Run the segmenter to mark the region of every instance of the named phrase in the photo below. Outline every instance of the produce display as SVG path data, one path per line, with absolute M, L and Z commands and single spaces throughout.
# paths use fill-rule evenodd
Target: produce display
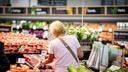
M 108 41 L 112 41 L 113 36 L 112 32 L 108 32 L 114 30 L 116 30 L 117 29 L 116 24 L 104 24 L 92 23 L 88 23 L 86 24 L 82 27 L 78 25 L 71 25 L 67 26 L 66 30 L 67 34 L 71 35 L 75 35 L 79 40 L 95 40 L 97 37 L 98 36 Z
M 77 68 L 76 68 L 72 66 L 68 66 L 68 72 L 93 72 L 91 69 L 87 68 L 84 66 L 81 65 Z
M 40 53 L 44 50 L 47 51 L 48 47 L 48 41 L 40 39 L 38 38 L 44 37 L 46 30 L 46 35 L 48 35 L 48 24 L 46 22 L 38 21 L 24 21 L 20 23 L 18 23 L 22 25 L 21 30 L 22 30 L 21 33 L 4 32 L 0 32 L 0 41 L 4 42 L 5 46 L 5 53 Z M 88 45 L 92 44 L 94 40 L 97 40 L 95 39 L 99 37 L 98 36 L 108 41 L 112 41 L 113 35 L 111 31 L 114 30 L 118 29 L 117 28 L 116 24 L 104 24 L 92 23 L 88 23 L 83 26 L 71 24 L 66 25 L 66 34 L 71 35 L 75 35 L 78 39 L 80 42 L 80 44 L 85 45 L 87 43 L 86 45 Z M 30 69 L 30 67 L 26 65 L 20 64 L 20 66 L 15 65 L 11 65 L 11 69 L 8 71 L 6 72 L 53 72 L 53 70 L 51 69 L 40 70 L 38 69 Z M 34 55 L 30 54 L 24 54 L 24 58 L 27 64 L 28 64 L 32 67 L 33 67 L 41 60 L 43 60 L 48 57 L 47 56 L 43 56 L 38 54 Z M 69 72 L 94 72 L 90 69 L 80 65 L 78 68 L 72 67 L 74 66 L 69 66 L 68 69 Z M 126 70 L 128 67 L 128 59 L 125 59 L 123 65 L 124 68 L 126 68 L 126 69 L 124 69 L 123 68 L 113 71 L 112 70 L 108 68 L 106 71 L 107 72 L 126 72 Z M 124 50 L 126 55 L 128 55 L 128 42 L 118 42 L 119 45 L 125 45 L 125 50 Z M 12 26 L 12 21 L 8 21 L 4 22 L 0 22 L 0 25 L 6 24 Z M 28 31 L 27 35 L 26 33 L 24 34 L 25 29 L 27 31 Z M 36 12 L 32 11 L 32 15 L 33 14 Z M 96 47 L 97 48 L 99 48 L 97 44 Z
M 84 27 L 77 26 L 75 27 L 71 25 L 71 26 L 66 29 L 66 33 L 69 35 L 74 35 L 80 40 L 95 40 L 98 34 L 98 32 L 94 30 L 89 29 Z
M 38 21 L 33 22 L 27 21 L 29 22 L 23 22 L 22 27 L 24 29 L 32 29 L 34 27 L 38 29 L 39 28 L 43 28 L 46 24 L 46 22 Z
M 86 26 L 84 27 L 96 29 L 102 28 L 104 30 L 108 31 L 109 29 L 116 30 L 117 28 L 116 24 L 114 23 L 106 23 L 102 24 L 96 23 L 89 23 L 84 25 Z
M 99 29 L 101 26 L 101 24 L 95 23 L 90 23 L 83 25 L 88 28 L 97 29 Z
M 22 32 L 26 31 L 30 34 L 34 35 L 35 33 L 36 37 L 40 38 L 44 38 L 43 37 L 45 33 L 45 32 L 43 31 L 48 30 L 48 24 L 45 23 L 47 22 L 35 21 L 37 22 L 33 22 L 27 21 L 29 22 L 23 22 L 22 27 L 22 29 L 23 27 Z
M 116 30 L 117 28 L 116 24 L 115 23 L 112 23 L 108 24 L 101 24 L 103 25 L 103 29 L 109 31 L 109 29 Z
M 112 41 L 112 40 L 113 36 L 112 38 L 113 35 L 111 31 L 118 29 L 117 28 L 116 24 L 114 23 L 109 23 L 111 24 L 107 23 L 101 24 L 93 23 L 89 23 L 86 25 L 85 23 L 85 27 L 94 29 L 102 32 L 99 33 L 99 35 L 100 37 L 108 41 Z
M 127 70 L 123 68 L 118 69 L 113 71 L 112 70 L 108 68 L 106 71 L 107 72 L 127 72 Z
M 10 70 L 6 72 L 42 72 L 38 69 L 30 69 L 29 66 L 21 64 L 20 65 L 20 66 L 15 65 L 11 65 L 10 68 Z
M 6 21 L 4 22 L 0 21 L 0 25 L 4 25 L 2 24 L 7 25 L 12 25 L 12 21 Z
M 112 41 L 113 35 L 111 32 L 101 32 L 100 34 L 99 32 L 99 37 L 105 39 L 103 40 Z
M 14 33 L 8 32 L 10 33 L 0 32 L 0 41 L 4 42 L 5 46 L 5 52 L 14 53 L 18 52 L 23 53 L 39 53 L 39 51 L 43 49 L 43 50 L 47 50 L 47 48 L 48 42 L 45 41 L 37 38 L 32 35 L 28 34 L 18 33 Z

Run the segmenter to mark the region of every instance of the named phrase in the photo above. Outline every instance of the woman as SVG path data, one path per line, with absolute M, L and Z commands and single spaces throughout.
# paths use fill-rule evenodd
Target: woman
M 43 65 L 53 62 L 54 59 L 55 63 L 55 72 L 68 72 L 67 70 L 67 66 L 71 65 L 77 67 L 78 67 L 78 64 L 75 60 L 71 54 L 61 41 L 60 42 L 59 38 L 62 38 L 70 47 L 77 57 L 77 60 L 79 56 L 79 58 L 83 57 L 83 53 L 80 47 L 80 45 L 76 37 L 74 36 L 65 35 L 65 28 L 63 23 L 59 21 L 54 21 L 50 26 L 49 28 L 52 35 L 55 39 L 50 42 L 48 50 L 49 55 L 47 59 L 43 62 L 42 63 Z

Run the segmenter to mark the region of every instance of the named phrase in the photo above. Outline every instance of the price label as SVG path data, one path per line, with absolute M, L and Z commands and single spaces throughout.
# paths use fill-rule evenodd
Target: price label
M 95 7 L 97 8 L 93 7 L 95 8 L 91 7 L 87 9 L 87 14 L 103 14 L 104 12 L 104 8 L 100 8 L 99 6 L 99 8 Z
M 114 40 L 117 41 L 128 41 L 128 31 L 115 31 L 114 34 Z
M 18 63 L 23 63 L 21 64 L 25 63 L 25 59 L 23 58 L 18 58 L 17 64 Z
M 128 14 L 128 7 L 109 7 L 107 10 L 108 14 Z
M 0 25 L 0 32 L 11 32 L 11 26 L 8 26 Z

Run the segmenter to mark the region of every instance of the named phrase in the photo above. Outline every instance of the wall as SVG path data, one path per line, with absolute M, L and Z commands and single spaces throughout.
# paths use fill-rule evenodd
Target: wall
M 8 0 L 0 0 L 0 6 L 7 5 L 7 3 L 10 1 Z
M 101 4 L 101 0 L 67 0 L 67 5 L 70 6 L 83 6 L 81 5 L 90 6 L 100 6 Z
M 38 0 L 31 0 L 31 2 L 30 6 L 37 6 L 38 4 Z
M 81 5 L 90 6 L 100 6 L 101 4 L 101 0 L 67 0 L 67 5 L 70 6 L 83 6 Z M 18 7 L 21 6 L 22 7 L 26 6 L 29 7 L 29 0 L 11 0 L 12 7 L 13 6 L 17 7 L 16 6 Z M 31 0 L 30 6 L 37 6 L 37 0 Z
M 28 7 L 29 5 L 29 0 L 11 0 L 11 5 L 14 7 Z
M 11 3 L 13 7 L 26 7 L 33 6 L 37 6 L 37 0 L 30 0 L 30 4 L 29 5 L 29 0 L 11 0 Z

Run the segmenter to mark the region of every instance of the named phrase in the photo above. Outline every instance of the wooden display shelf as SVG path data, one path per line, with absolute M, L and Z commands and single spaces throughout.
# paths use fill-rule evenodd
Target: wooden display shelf
M 118 30 L 114 30 L 117 31 L 128 32 L 128 29 L 116 29 Z
M 11 26 L 13 25 L 4 24 L 0 24 L 0 26 L 12 27 Z
M 1 15 L 7 15 L 8 13 L 7 14 L 8 9 L 12 8 L 10 9 L 17 9 L 15 10 L 14 10 L 15 12 L 18 8 L 20 12 L 20 8 L 21 8 L 21 13 L 20 14 L 16 14 L 14 13 L 16 15 L 20 15 L 21 14 L 26 15 L 30 15 L 31 9 L 35 8 L 33 9 L 37 10 L 35 9 L 42 9 L 41 12 L 47 12 L 47 14 L 42 14 L 40 15 L 47 15 L 48 14 L 49 15 L 55 15 L 53 14 L 55 10 L 55 14 L 60 15 L 65 15 L 66 14 L 67 15 L 73 16 L 74 15 L 82 15 L 80 14 L 87 15 L 96 15 L 94 14 L 101 16 L 99 15 L 128 15 L 127 11 L 128 5 L 121 5 L 117 6 L 82 6 L 84 7 L 76 6 L 40 6 L 30 7 L 12 7 L 0 6 L 1 11 L 0 14 Z M 112 14 L 111 12 L 113 12 L 109 10 L 109 9 L 113 10 L 110 8 L 119 8 L 120 10 L 120 7 L 123 7 L 126 12 L 124 12 L 126 14 L 123 14 L 123 12 L 121 13 L 117 14 L 119 13 L 116 14 Z M 90 13 L 89 12 L 88 14 L 88 9 L 92 9 L 92 12 L 89 11 Z M 62 11 L 62 12 L 60 12 L 58 11 Z M 63 11 L 67 11 L 65 12 L 63 12 Z M 9 13 L 12 14 L 13 14 L 13 13 Z M 64 14 L 62 13 L 66 13 Z M 36 13 L 35 15 L 37 15 Z M 72 13 L 69 13 L 70 12 Z M 60 13 L 62 14 L 59 14 Z

